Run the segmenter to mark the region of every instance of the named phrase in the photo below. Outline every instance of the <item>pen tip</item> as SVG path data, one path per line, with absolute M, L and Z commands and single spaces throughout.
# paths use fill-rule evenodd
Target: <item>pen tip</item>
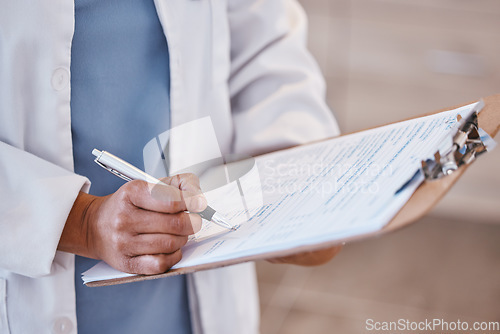
M 212 217 L 212 221 L 218 225 L 230 230 L 233 231 L 237 229 L 238 228 L 234 226 L 229 223 L 228 220 L 218 213 L 216 212 Z

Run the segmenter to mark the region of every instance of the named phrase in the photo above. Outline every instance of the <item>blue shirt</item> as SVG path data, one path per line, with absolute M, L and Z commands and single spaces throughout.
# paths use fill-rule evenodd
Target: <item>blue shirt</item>
M 95 195 L 107 195 L 117 190 L 124 183 L 120 179 L 105 171 L 94 163 L 91 153 L 93 148 L 109 151 L 139 167 L 144 168 L 142 153 L 146 143 L 157 135 L 167 130 L 170 126 L 169 73 L 169 57 L 167 43 L 152 0 L 75 0 L 75 30 L 72 47 L 71 76 L 71 109 L 75 172 L 88 177 L 92 181 L 91 193 Z M 76 256 L 75 279 L 78 328 L 79 334 L 96 333 L 149 333 L 191 333 L 186 281 L 184 276 L 99 288 L 88 288 L 82 284 L 81 273 L 94 265 L 97 261 Z

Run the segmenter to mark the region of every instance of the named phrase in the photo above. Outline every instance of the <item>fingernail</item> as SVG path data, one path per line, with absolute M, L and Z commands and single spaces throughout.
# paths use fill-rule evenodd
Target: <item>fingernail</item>
M 207 206 L 207 202 L 205 197 L 202 195 L 198 195 L 200 196 L 196 196 L 193 202 L 196 212 L 200 212 L 204 210 Z

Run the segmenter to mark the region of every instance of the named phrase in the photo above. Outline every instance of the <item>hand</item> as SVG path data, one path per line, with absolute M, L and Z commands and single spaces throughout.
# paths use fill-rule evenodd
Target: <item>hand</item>
M 192 174 L 183 174 L 161 180 L 168 185 L 155 185 L 140 181 L 130 181 L 110 196 L 100 197 L 80 193 L 72 208 L 62 234 L 58 249 L 87 257 L 103 260 L 113 267 L 124 272 L 139 274 L 156 274 L 165 272 L 182 258 L 181 247 L 186 244 L 188 236 L 200 230 L 202 222 L 200 215 L 184 212 L 201 212 L 207 207 L 207 201 L 201 193 L 198 178 Z
M 272 263 L 293 264 L 305 266 L 314 266 L 323 264 L 329 261 L 339 253 L 342 249 L 342 245 L 339 245 L 316 251 L 304 252 L 284 257 L 276 258 L 267 260 Z

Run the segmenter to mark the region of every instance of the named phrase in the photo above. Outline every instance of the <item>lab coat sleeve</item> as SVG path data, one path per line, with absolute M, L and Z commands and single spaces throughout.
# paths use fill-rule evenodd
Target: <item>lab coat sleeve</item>
M 80 190 L 88 190 L 89 184 L 88 180 L 69 171 L 27 152 L 0 141 L 0 265 L 0 269 L 31 277 L 39 277 L 50 273 L 53 265 L 58 265 L 53 262 L 60 237 L 68 215 Z
M 307 142 L 334 136 L 339 134 L 338 127 L 331 112 L 325 102 L 325 84 L 318 66 L 306 48 L 307 20 L 302 8 L 294 1 L 284 0 L 229 0 L 229 20 L 231 36 L 231 68 L 229 84 L 235 131 L 233 151 L 253 155 Z

